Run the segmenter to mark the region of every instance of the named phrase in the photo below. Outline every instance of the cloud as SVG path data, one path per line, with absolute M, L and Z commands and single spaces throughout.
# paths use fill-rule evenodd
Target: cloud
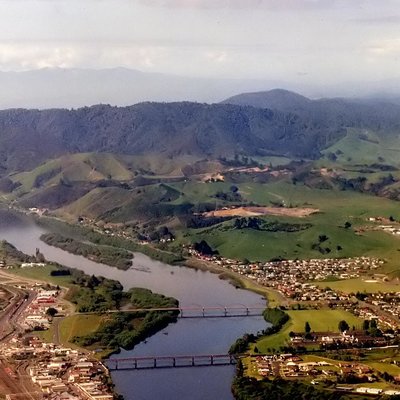
M 227 52 L 223 51 L 212 51 L 206 53 L 206 58 L 210 60 L 217 64 L 221 64 L 227 61 Z
M 394 38 L 390 39 L 386 39 L 372 42 L 368 47 L 370 53 L 377 56 L 389 56 L 398 55 L 400 52 L 400 38 Z
M 177 8 L 202 9 L 245 9 L 260 8 L 274 10 L 324 9 L 333 7 L 338 3 L 343 3 L 345 0 L 139 0 L 139 3 L 146 6 L 154 7 Z M 355 4 L 362 0 L 351 0 Z
M 58 44 L 50 45 L 46 44 L 44 45 L 33 43 L 15 44 L 7 43 L 0 43 L 0 65 L 1 69 L 35 69 L 49 67 L 61 67 L 65 68 L 72 67 L 79 60 L 79 54 L 73 46 L 59 46 Z
M 389 16 L 384 16 L 365 18 L 355 18 L 348 21 L 353 22 L 357 23 L 369 25 L 372 24 L 381 24 L 385 25 L 398 24 L 400 23 L 400 15 L 391 15 Z

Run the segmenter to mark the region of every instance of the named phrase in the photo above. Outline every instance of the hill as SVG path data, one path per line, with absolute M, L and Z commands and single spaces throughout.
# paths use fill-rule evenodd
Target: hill
M 398 130 L 400 126 L 400 118 L 398 117 L 400 110 L 400 106 L 395 100 L 369 99 L 355 99 L 337 98 L 312 100 L 296 93 L 280 89 L 277 89 L 269 91 L 240 94 L 229 98 L 223 101 L 222 104 L 232 104 L 242 106 L 249 106 L 261 108 L 266 108 L 283 112 L 296 114 L 301 120 L 313 125 L 327 128 L 331 126 L 343 126 L 355 128 L 367 128 L 375 130 L 382 130 L 391 131 Z
M 216 159 L 220 157 L 232 157 L 236 154 L 257 155 L 261 156 L 271 154 L 295 157 L 314 158 L 319 156 L 321 150 L 337 141 L 345 134 L 343 123 L 327 124 L 317 124 L 303 120 L 294 114 L 251 107 L 226 104 L 217 104 L 211 105 L 186 102 L 179 103 L 143 103 L 128 107 L 116 107 L 101 105 L 74 110 L 56 109 L 39 111 L 33 110 L 15 109 L 0 111 L 0 176 L 10 172 L 29 170 L 50 159 L 73 153 L 102 152 L 117 154 L 139 155 L 162 154 L 164 158 L 189 155 Z

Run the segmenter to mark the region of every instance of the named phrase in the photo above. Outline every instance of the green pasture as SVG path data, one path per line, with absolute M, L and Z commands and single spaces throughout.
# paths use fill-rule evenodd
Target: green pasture
M 309 322 L 312 331 L 316 332 L 321 331 L 325 332 L 329 331 L 334 332 L 339 332 L 338 325 L 341 320 L 345 320 L 349 325 L 351 327 L 361 328 L 362 320 L 350 313 L 344 310 L 318 309 L 320 310 L 295 310 L 287 311 L 290 317 L 290 319 L 284 326 L 280 332 L 270 336 L 266 336 L 257 341 L 255 345 L 258 349 L 260 353 L 266 353 L 272 350 L 272 349 L 279 350 L 280 346 L 286 345 L 291 331 L 296 332 L 304 332 L 305 323 Z

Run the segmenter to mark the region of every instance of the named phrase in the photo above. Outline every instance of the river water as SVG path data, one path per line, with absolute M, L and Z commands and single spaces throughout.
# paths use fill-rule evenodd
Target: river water
M 265 302 L 262 297 L 251 292 L 235 288 L 226 281 L 219 279 L 217 275 L 184 267 L 172 266 L 153 260 L 143 254 L 135 253 L 132 269 L 124 271 L 88 260 L 47 245 L 39 240 L 40 235 L 46 231 L 27 217 L 15 215 L 0 209 L 0 240 L 6 240 L 27 254 L 33 254 L 37 247 L 45 255 L 46 259 L 93 274 L 120 281 L 126 290 L 132 287 L 141 287 L 179 299 L 181 307 L 216 306 L 264 306 Z M 158 369 L 137 371 L 116 371 L 111 374 L 117 390 L 127 400 L 229 400 L 233 398 L 230 391 L 231 382 L 234 374 L 234 366 L 215 366 L 210 367 Z M 181 319 L 137 346 L 131 351 L 123 350 L 113 358 L 123 358 L 136 356 L 169 355 L 226 354 L 232 343 L 246 332 L 256 332 L 266 328 L 266 324 L 262 317 L 240 317 L 236 318 L 211 318 Z

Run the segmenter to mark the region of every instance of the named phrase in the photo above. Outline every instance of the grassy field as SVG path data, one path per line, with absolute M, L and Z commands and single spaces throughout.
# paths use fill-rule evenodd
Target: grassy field
M 371 293 L 382 292 L 396 292 L 400 291 L 400 284 L 380 282 L 367 282 L 361 279 L 350 279 L 348 280 L 344 280 L 329 282 L 317 282 L 316 284 L 321 287 L 330 287 L 331 289 L 341 291 L 347 293 L 354 293 L 358 291 L 363 292 Z
M 51 284 L 58 285 L 66 287 L 71 286 L 71 280 L 70 276 L 50 276 L 51 271 L 57 270 L 57 268 L 51 265 L 47 265 L 43 267 L 15 268 L 6 271 L 15 275 L 34 280 L 42 281 L 47 282 Z
M 357 329 L 361 327 L 362 320 L 347 311 L 341 310 L 322 309 L 318 310 L 304 310 L 288 311 L 290 319 L 279 333 L 269 336 L 264 337 L 255 343 L 260 353 L 267 353 L 269 349 L 279 349 L 279 347 L 285 345 L 289 337 L 289 332 L 304 332 L 305 323 L 309 321 L 312 331 L 329 331 L 338 332 L 338 325 L 341 320 L 346 320 L 350 327 L 355 326 Z
M 313 227 L 297 232 L 269 232 L 247 229 L 240 230 L 228 228 L 229 222 L 212 228 L 189 230 L 184 237 L 180 237 L 181 241 L 191 241 L 206 240 L 224 256 L 239 259 L 247 258 L 253 261 L 270 259 L 275 257 L 292 258 L 350 257 L 363 255 L 376 256 L 386 259 L 385 270 L 390 271 L 399 269 L 397 261 L 400 249 L 400 239 L 382 232 L 369 231 L 359 235 L 354 228 L 368 225 L 367 218 L 373 216 L 391 216 L 400 220 L 400 209 L 397 202 L 382 198 L 350 191 L 312 189 L 303 185 L 293 185 L 288 182 L 278 182 L 263 185 L 251 183 L 238 185 L 243 197 L 261 205 L 269 205 L 271 201 L 279 201 L 287 205 L 318 208 L 321 212 L 305 218 L 270 217 L 266 220 L 294 223 L 310 223 Z M 177 186 L 185 192 L 185 200 L 197 197 L 198 201 L 210 199 L 209 195 L 217 190 L 226 190 L 228 183 L 198 184 L 188 183 Z M 324 255 L 317 250 L 311 250 L 312 244 L 317 243 L 320 234 L 328 235 L 328 240 L 322 245 L 331 251 Z M 350 229 L 345 229 L 344 225 L 347 220 L 353 225 Z
M 347 135 L 332 146 L 326 149 L 323 153 L 336 153 L 338 157 L 338 162 L 342 163 L 363 164 L 368 164 L 380 162 L 395 165 L 399 165 L 400 147 L 400 141 L 398 135 L 392 135 L 378 134 L 372 131 L 366 130 L 348 129 Z M 360 134 L 366 139 L 360 141 Z M 338 155 L 337 150 L 340 150 Z
M 70 342 L 74 336 L 84 336 L 92 333 L 96 331 L 99 327 L 104 316 L 96 315 L 73 315 L 64 319 L 60 324 L 60 341 L 64 344 L 70 344 Z

